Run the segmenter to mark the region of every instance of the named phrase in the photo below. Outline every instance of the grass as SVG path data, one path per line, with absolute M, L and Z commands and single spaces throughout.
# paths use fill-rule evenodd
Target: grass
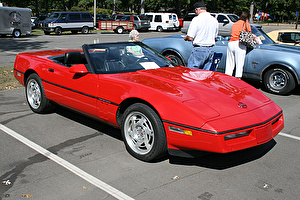
M 15 79 L 13 71 L 13 67 L 11 66 L 7 66 L 3 67 L 0 67 L 0 91 L 13 89 L 23 87 L 19 82 Z

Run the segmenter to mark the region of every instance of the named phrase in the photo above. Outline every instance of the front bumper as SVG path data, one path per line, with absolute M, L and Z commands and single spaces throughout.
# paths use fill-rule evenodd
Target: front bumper
M 164 121 L 164 125 L 166 132 L 169 152 L 176 152 L 173 150 L 186 151 L 192 151 L 197 150 L 209 152 L 222 153 L 227 153 L 240 150 L 249 148 L 260 145 L 266 143 L 276 136 L 284 127 L 284 120 L 282 111 L 272 117 L 262 122 L 249 126 L 237 129 L 227 131 L 217 132 L 214 133 L 209 131 L 204 130 L 190 127 L 166 121 Z M 185 130 L 186 134 L 177 132 L 175 128 Z M 239 134 L 240 133 L 248 133 L 243 136 L 235 137 L 231 137 Z

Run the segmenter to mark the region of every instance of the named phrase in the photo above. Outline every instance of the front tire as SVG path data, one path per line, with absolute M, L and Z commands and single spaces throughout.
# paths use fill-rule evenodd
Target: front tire
M 46 98 L 44 90 L 41 79 L 39 77 L 37 74 L 31 74 L 28 78 L 26 82 L 25 91 L 26 95 L 26 99 L 28 103 L 29 106 L 33 112 L 40 113 L 44 113 L 48 111 L 52 108 L 51 102 Z
M 122 123 L 122 134 L 127 151 L 133 156 L 140 160 L 149 162 L 159 158 L 165 155 L 167 151 L 167 146 L 166 137 L 163 125 L 161 120 L 157 114 L 153 109 L 146 105 L 141 103 L 137 103 L 128 107 L 125 112 L 123 116 Z
M 284 95 L 290 93 L 296 86 L 295 80 L 292 74 L 288 71 L 284 69 L 280 68 L 276 68 L 268 70 L 266 73 L 265 73 L 263 82 L 267 90 L 273 93 L 280 94 Z
M 171 60 L 175 65 L 176 66 L 180 65 L 183 66 L 184 66 L 184 64 L 179 56 L 178 56 L 173 53 L 166 53 L 165 56 L 171 59 Z
M 55 34 L 57 35 L 61 35 L 62 33 L 62 29 L 60 27 L 56 27 L 58 28 L 55 28 Z

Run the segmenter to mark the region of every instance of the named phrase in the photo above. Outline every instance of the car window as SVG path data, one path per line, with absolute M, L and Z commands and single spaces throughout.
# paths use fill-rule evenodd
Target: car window
M 133 71 L 153 69 L 164 67 L 173 67 L 171 61 L 149 48 L 140 42 L 125 42 L 123 43 L 101 44 L 84 45 L 83 49 L 87 58 L 89 58 L 91 64 L 94 68 L 96 73 L 100 74 L 103 73 L 120 73 Z
M 194 13 L 189 13 L 189 14 L 185 16 L 183 20 L 186 21 L 192 21 L 192 19 L 197 15 Z
M 139 15 L 139 18 L 142 20 L 149 20 L 147 16 L 145 15 Z
M 251 26 L 251 32 L 258 37 L 259 37 L 263 44 L 271 44 L 275 42 L 267 36 L 267 34 L 260 28 L 256 28 L 253 26 Z
M 235 22 L 239 20 L 239 17 L 236 15 L 227 15 L 233 23 L 234 22 Z
M 154 22 L 162 22 L 162 16 L 160 15 L 155 15 Z
M 60 13 L 52 13 L 49 17 L 49 19 L 57 19 L 60 15 Z
M 134 16 L 134 20 L 139 21 L 138 17 L 136 16 Z M 129 16 L 129 18 L 130 18 L 130 17 Z
M 85 19 L 90 20 L 91 19 L 91 15 L 87 13 L 83 13 L 82 15 L 82 19 Z
M 295 42 L 300 40 L 300 33 L 292 32 L 279 32 L 278 37 L 278 41 L 286 43 L 295 43 Z
M 69 19 L 72 20 L 80 20 L 80 14 L 76 14 L 70 13 L 69 15 Z
M 218 22 L 220 23 L 229 22 L 226 16 L 222 15 L 218 15 L 217 18 Z
M 146 15 L 151 22 L 153 18 L 153 15 Z

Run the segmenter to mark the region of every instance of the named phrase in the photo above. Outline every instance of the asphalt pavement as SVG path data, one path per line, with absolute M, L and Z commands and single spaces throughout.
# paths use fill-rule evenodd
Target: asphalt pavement
M 259 85 L 255 86 L 269 97 L 284 110 L 285 127 L 280 134 L 268 143 L 254 148 L 227 154 L 211 154 L 193 159 L 188 159 L 168 156 L 155 163 L 147 163 L 139 161 L 128 154 L 123 143 L 119 130 L 60 107 L 55 112 L 48 114 L 37 114 L 32 112 L 26 103 L 24 88 L 4 91 L 0 91 L 0 199 L 36 199 L 40 200 L 67 199 L 150 199 L 179 199 L 222 200 L 226 199 L 235 200 L 247 199 L 264 200 L 293 200 L 299 199 L 300 171 L 299 145 L 300 141 L 300 92 L 296 90 L 293 94 L 286 96 L 275 95 L 262 91 Z M 87 35 L 31 36 L 17 39 L 11 38 L 0 38 L 1 66 L 12 65 L 15 56 L 18 52 L 60 48 L 79 48 L 84 43 L 90 43 L 97 39 L 104 42 L 115 41 L 128 41 L 128 35 L 91 33 Z M 175 34 L 181 32 L 141 32 L 140 39 Z

